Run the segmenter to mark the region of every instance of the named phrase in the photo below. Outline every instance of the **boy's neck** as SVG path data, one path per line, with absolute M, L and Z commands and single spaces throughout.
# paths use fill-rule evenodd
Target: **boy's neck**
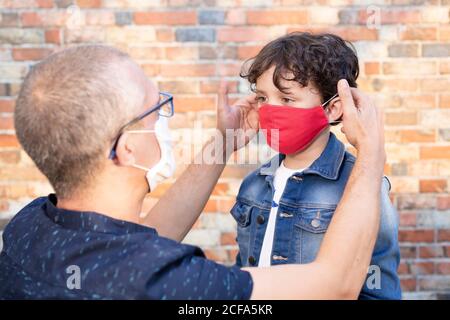
M 309 167 L 322 153 L 326 147 L 330 136 L 330 131 L 331 130 L 327 129 L 318 136 L 309 147 L 302 151 L 294 154 L 286 155 L 283 163 L 286 168 L 293 169 L 304 169 Z

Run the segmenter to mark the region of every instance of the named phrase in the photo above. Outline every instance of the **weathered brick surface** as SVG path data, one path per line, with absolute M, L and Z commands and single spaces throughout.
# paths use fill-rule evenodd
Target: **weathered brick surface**
M 175 94 L 176 115 L 170 122 L 179 143 L 175 150 L 180 154 L 187 151 L 185 138 L 196 124 L 211 129 L 215 124 L 214 111 L 219 80 L 225 76 L 229 81 L 233 99 L 245 93 L 248 87 L 237 75 L 243 61 L 255 55 L 266 42 L 289 31 L 333 32 L 353 42 L 361 62 L 360 88 L 369 93 L 385 112 L 387 162 L 386 171 L 392 182 L 392 199 L 399 213 L 401 225 L 400 236 L 402 259 L 400 269 L 403 289 L 411 298 L 437 298 L 436 292 L 450 291 L 450 50 L 449 1 L 420 1 L 398 0 L 361 1 L 341 0 L 306 1 L 284 0 L 49 0 L 0 0 L 0 230 L 16 211 L 33 197 L 47 194 L 51 189 L 18 144 L 12 120 L 15 99 L 23 77 L 33 64 L 58 49 L 81 43 L 109 43 L 125 50 L 142 65 L 146 73 L 157 81 L 160 87 Z M 255 167 L 234 165 L 226 168 L 204 211 L 186 241 L 200 245 L 209 257 L 224 263 L 233 263 L 237 248 L 234 239 L 235 224 L 229 213 L 241 179 Z M 161 194 L 171 185 L 168 181 L 143 203 L 147 211 Z M 179 164 L 178 176 L 185 165 Z

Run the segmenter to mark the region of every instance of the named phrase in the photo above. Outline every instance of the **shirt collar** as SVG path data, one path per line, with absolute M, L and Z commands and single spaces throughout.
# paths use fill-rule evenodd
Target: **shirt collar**
M 57 198 L 55 194 L 50 194 L 44 204 L 43 208 L 46 215 L 55 223 L 67 229 L 89 231 L 101 233 L 107 233 L 117 235 L 121 235 L 141 232 L 153 234 L 156 234 L 156 230 L 145 226 L 122 220 L 115 219 L 99 213 L 86 211 L 77 211 L 62 209 L 57 207 Z
M 345 147 L 343 143 L 339 141 L 333 133 L 331 133 L 327 144 L 322 154 L 311 164 L 311 166 L 303 171 L 306 174 L 316 174 L 330 180 L 336 180 L 338 177 L 345 153 Z M 285 154 L 278 154 L 272 158 L 269 162 L 265 163 L 259 170 L 259 174 L 262 175 L 273 176 L 284 158 L 285 158 Z

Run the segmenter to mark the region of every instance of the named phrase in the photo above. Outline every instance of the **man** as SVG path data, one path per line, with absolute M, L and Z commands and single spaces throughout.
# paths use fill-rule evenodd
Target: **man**
M 221 148 L 215 148 L 215 164 L 191 164 L 150 212 L 145 221 L 139 221 L 140 206 L 146 194 L 152 191 L 161 177 L 170 173 L 171 163 L 165 137 L 165 118 L 173 114 L 170 95 L 160 95 L 157 88 L 127 55 L 111 47 L 91 45 L 67 49 L 51 56 L 35 66 L 25 79 L 17 101 L 15 116 L 15 128 L 22 146 L 51 183 L 56 194 L 34 200 L 15 216 L 3 232 L 4 247 L 0 257 L 0 297 L 8 299 L 35 298 L 144 299 L 310 299 L 357 298 L 364 281 L 378 230 L 381 182 L 385 159 L 382 122 L 377 110 L 367 97 L 343 81 L 339 82 L 338 91 L 344 108 L 343 127 L 348 139 L 358 150 L 358 157 L 341 201 L 331 222 L 315 261 L 305 265 L 287 265 L 263 268 L 226 267 L 206 259 L 199 248 L 179 243 L 186 235 L 202 210 L 224 167 L 231 148 L 241 147 L 243 143 L 229 143 L 225 138 Z M 252 95 L 230 107 L 227 102 L 226 89 L 222 86 L 218 111 L 218 129 L 223 134 L 228 129 L 257 130 L 257 112 Z M 209 150 L 213 141 L 203 147 Z

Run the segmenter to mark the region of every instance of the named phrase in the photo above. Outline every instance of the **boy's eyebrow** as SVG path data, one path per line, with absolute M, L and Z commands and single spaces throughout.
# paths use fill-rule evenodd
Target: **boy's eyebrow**
M 255 88 L 254 92 L 257 93 L 264 93 L 262 94 L 266 93 L 262 90 L 257 89 Z

